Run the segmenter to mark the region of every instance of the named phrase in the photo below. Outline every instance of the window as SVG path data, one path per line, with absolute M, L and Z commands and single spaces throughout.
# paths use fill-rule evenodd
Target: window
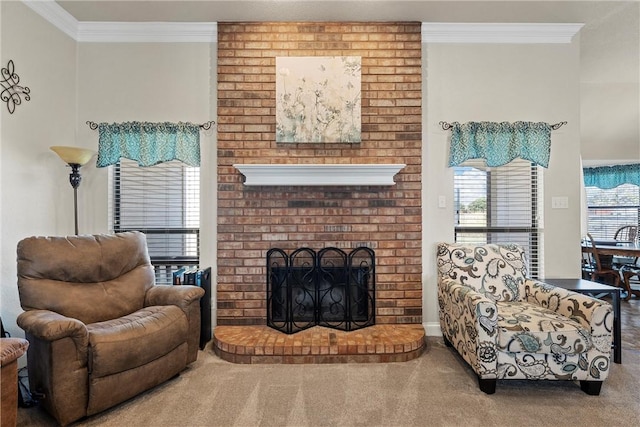
M 542 200 L 542 174 L 540 168 L 527 161 L 517 159 L 506 165 L 492 168 L 485 167 L 482 161 L 472 160 L 454 168 L 455 238 L 456 242 L 475 244 L 495 243 L 499 244 L 514 243 L 521 245 L 525 249 L 531 278 L 543 277 L 542 252 L 543 211 Z
M 146 233 L 149 254 L 156 273 L 156 283 L 161 284 L 172 284 L 172 272 L 182 267 L 197 266 L 199 262 L 199 227 L 200 223 L 199 168 L 189 166 L 179 161 L 166 162 L 150 167 L 139 167 L 136 162 L 122 158 L 111 170 L 110 201 L 110 227 L 115 232 L 137 230 Z
M 611 189 L 602 189 L 595 187 L 586 187 L 587 208 L 588 222 L 588 232 L 596 239 L 613 239 L 618 228 L 627 225 L 633 225 L 640 226 L 640 187 L 632 184 L 624 184 Z

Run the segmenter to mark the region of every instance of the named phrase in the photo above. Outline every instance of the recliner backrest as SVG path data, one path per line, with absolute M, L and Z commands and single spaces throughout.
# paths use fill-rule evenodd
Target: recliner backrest
M 139 232 L 124 232 L 126 233 L 54 237 L 29 237 L 19 242 L 17 248 L 17 259 L 18 285 L 21 305 L 24 310 L 43 309 L 54 311 L 65 316 L 75 318 L 87 324 L 117 318 L 131 313 L 143 307 L 146 291 L 155 284 L 155 277 L 148 253 L 145 235 Z
M 437 255 L 438 276 L 440 281 L 444 278 L 449 278 L 471 287 L 494 301 L 517 301 L 522 299 L 521 290 L 528 273 L 528 269 L 524 250 L 521 246 L 513 244 L 506 245 L 488 244 L 475 246 L 456 243 L 439 243 Z

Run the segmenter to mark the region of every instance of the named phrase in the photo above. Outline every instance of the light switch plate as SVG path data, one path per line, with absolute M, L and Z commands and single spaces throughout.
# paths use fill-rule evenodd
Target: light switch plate
M 556 196 L 552 197 L 552 209 L 568 209 L 568 197 L 564 196 Z
M 438 208 L 446 208 L 446 197 L 442 195 L 438 197 Z

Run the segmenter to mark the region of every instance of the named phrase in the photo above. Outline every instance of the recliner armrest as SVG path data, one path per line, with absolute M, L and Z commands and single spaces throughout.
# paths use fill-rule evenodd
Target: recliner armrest
M 54 341 L 69 337 L 74 341 L 77 350 L 80 356 L 80 360 L 86 359 L 89 336 L 85 324 L 74 318 L 70 318 L 49 310 L 30 310 L 20 314 L 17 319 L 17 323 L 26 333 L 44 341 Z
M 200 299 L 204 296 L 205 292 L 203 288 L 191 285 L 181 285 L 177 286 L 165 285 L 151 286 L 151 288 L 146 292 L 144 306 L 161 305 L 175 305 L 181 308 L 185 314 L 189 323 L 188 348 L 187 364 L 197 360 L 198 347 L 201 325 L 201 312 Z
M 204 289 L 196 286 L 188 285 L 173 286 L 161 285 L 150 287 L 145 296 L 145 306 L 162 305 L 175 305 L 180 307 L 183 311 L 187 312 L 190 305 L 194 302 L 198 302 L 203 297 L 205 293 Z
M 26 352 L 29 345 L 28 341 L 21 338 L 10 338 L 0 338 L 0 366 L 4 366 L 8 365 L 16 360 Z

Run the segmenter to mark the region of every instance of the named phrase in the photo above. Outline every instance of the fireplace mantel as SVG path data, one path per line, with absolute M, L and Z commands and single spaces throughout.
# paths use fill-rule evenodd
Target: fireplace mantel
M 366 186 L 370 185 L 381 186 L 388 186 L 396 184 L 392 177 L 407 165 L 405 164 L 233 164 L 245 177 L 244 185 L 251 186 Z

